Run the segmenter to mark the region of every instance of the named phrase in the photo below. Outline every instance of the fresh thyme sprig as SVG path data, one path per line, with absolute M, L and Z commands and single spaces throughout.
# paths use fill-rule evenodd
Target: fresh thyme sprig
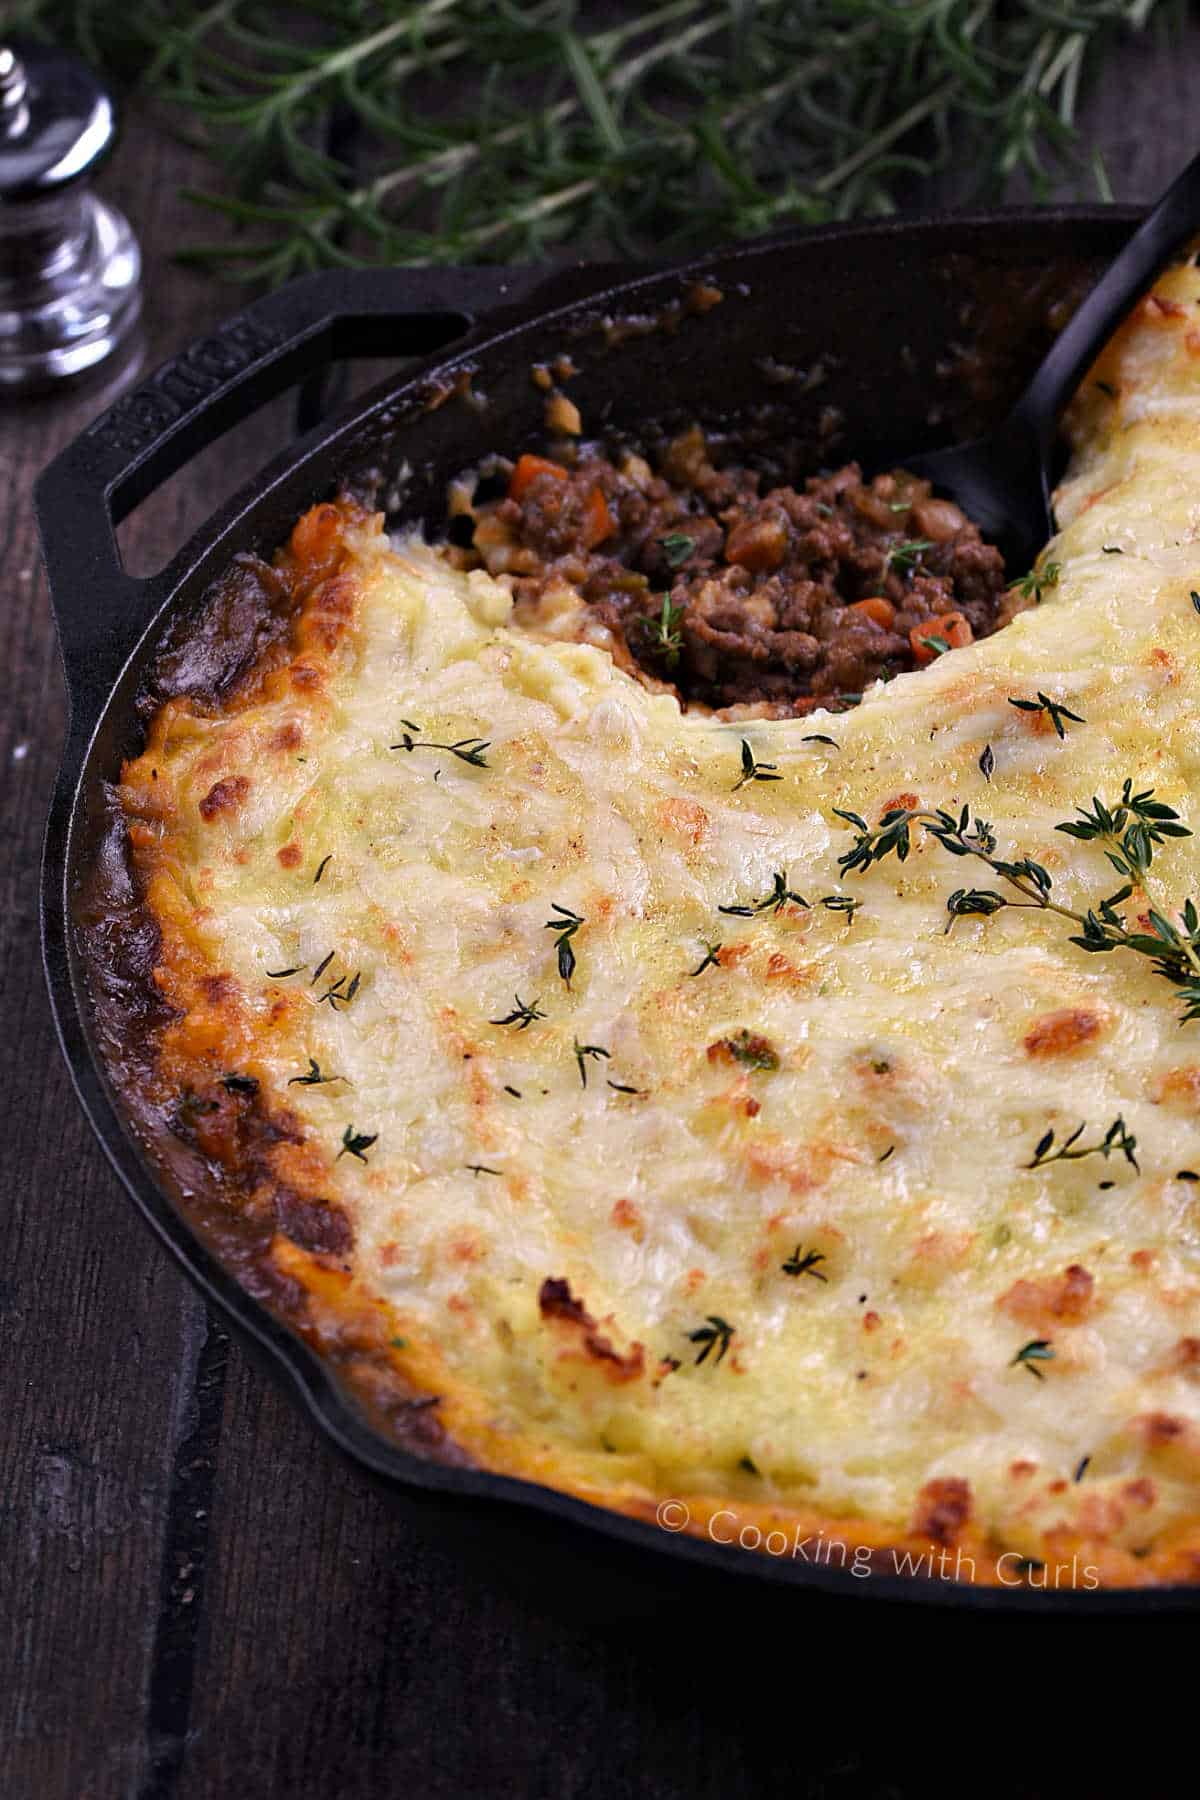
M 671 569 L 678 569 L 685 563 L 695 550 L 696 542 L 694 538 L 683 532 L 675 531 L 657 539 L 665 560 Z
M 334 1075 L 327 1075 L 322 1072 L 318 1061 L 310 1056 L 308 1072 L 289 1079 L 288 1085 L 299 1085 L 312 1086 L 340 1081 L 345 1078 Z
M 168 119 L 212 159 L 215 190 L 194 195 L 225 227 L 212 243 L 190 246 L 188 258 L 232 277 L 275 284 L 322 265 L 536 261 L 567 242 L 575 253 L 668 254 L 786 225 L 895 211 L 916 179 L 949 168 L 972 170 L 976 193 L 997 196 L 1017 173 L 1045 195 L 1058 166 L 1083 170 L 1072 127 L 1079 92 L 1121 33 L 1179 13 L 1178 0 L 944 0 L 918 6 L 881 0 L 762 0 L 751 8 L 725 0 L 669 0 L 599 9 L 446 0 L 364 7 L 355 0 L 225 0 L 193 10 L 162 0 L 124 7 L 102 0 L 16 0 L 12 30 L 34 28 L 146 83 Z M 329 150 L 328 121 L 336 110 L 338 151 Z
M 770 782 L 782 780 L 782 776 L 778 772 L 778 764 L 757 761 L 747 740 L 741 739 L 741 764 L 742 772 L 731 791 L 736 792 L 748 782 Z
M 1106 840 L 1112 847 L 1105 851 L 1109 861 L 1121 876 L 1138 884 L 1152 863 L 1153 847 L 1167 839 L 1191 836 L 1174 809 L 1153 799 L 1153 788 L 1133 793 L 1131 780 L 1125 780 L 1120 801 L 1111 811 L 1094 795 L 1091 811 L 1079 806 L 1080 819 L 1060 824 L 1055 829 L 1081 841 Z
M 726 1356 L 736 1329 L 718 1315 L 707 1315 L 707 1324 L 687 1333 L 689 1341 L 701 1347 L 695 1359 L 696 1365 L 702 1365 L 715 1350 L 715 1363 L 719 1364 Z
M 573 1042 L 574 1052 L 580 1076 L 581 1086 L 586 1089 L 587 1085 L 587 1059 L 610 1059 L 611 1052 L 602 1046 L 581 1044 L 577 1038 Z
M 971 914 L 989 916 L 1008 906 L 1033 907 L 1052 912 L 1081 928 L 1068 941 L 1091 954 L 1122 949 L 1147 958 L 1156 973 L 1179 989 L 1183 1024 L 1200 1018 L 1200 910 L 1190 898 L 1182 908 L 1178 925 L 1153 908 L 1148 913 L 1150 932 L 1131 930 L 1118 910 L 1150 868 L 1155 846 L 1168 837 L 1192 836 L 1173 808 L 1154 800 L 1152 788 L 1134 794 L 1132 780 L 1125 780 L 1120 801 L 1112 808 L 1093 798 L 1091 813 L 1080 808 L 1080 818 L 1055 827 L 1075 837 L 1102 839 L 1115 847 L 1105 852 L 1111 864 L 1133 879 L 1084 913 L 1065 906 L 1052 898 L 1053 881 L 1046 868 L 1029 856 L 1009 861 L 996 855 L 997 843 L 991 826 L 964 806 L 957 817 L 943 809 L 889 809 L 874 829 L 854 811 L 834 809 L 857 833 L 851 848 L 838 861 L 845 874 L 866 869 L 894 854 L 903 863 L 911 851 L 911 828 L 918 823 L 951 855 L 981 859 L 1019 898 L 1013 898 L 994 889 L 956 889 L 946 901 L 950 921 Z
M 1078 1144 L 1086 1129 L 1086 1121 L 1078 1126 L 1061 1144 L 1055 1147 L 1055 1132 L 1050 1128 L 1037 1143 L 1032 1160 L 1024 1166 L 1031 1171 L 1058 1161 L 1078 1160 L 1094 1155 L 1099 1155 L 1106 1161 L 1113 1152 L 1120 1152 L 1134 1170 L 1140 1172 L 1136 1156 L 1137 1138 L 1129 1133 L 1122 1117 L 1118 1116 L 1109 1126 L 1102 1140 L 1090 1145 Z
M 1044 712 L 1049 718 L 1057 736 L 1063 740 L 1066 735 L 1065 721 L 1083 724 L 1087 721 L 1081 716 L 1076 714 L 1063 704 L 1055 701 L 1039 690 L 1035 700 L 1016 697 L 1009 697 L 1008 703 L 1015 708 L 1033 713 Z
M 546 921 L 544 928 L 558 933 L 555 940 L 558 972 L 566 987 L 570 990 L 572 976 L 576 967 L 576 959 L 570 941 L 586 921 L 555 901 L 551 909 L 560 916 Z
M 915 568 L 922 554 L 933 546 L 933 540 L 918 538 L 902 541 L 892 546 L 886 553 L 884 559 L 884 575 L 892 570 L 910 574 Z
M 719 954 L 723 946 L 720 942 L 713 943 L 703 940 L 706 955 L 696 968 L 688 971 L 689 978 L 696 978 L 703 974 L 708 967 L 719 967 Z
M 1022 598 L 1033 600 L 1040 603 L 1044 590 L 1057 586 L 1060 578 L 1061 566 L 1057 561 L 1049 561 L 1038 568 L 1034 569 L 1010 585 Z
M 1010 1367 L 1025 1367 L 1028 1372 L 1039 1380 L 1044 1380 L 1044 1372 L 1036 1366 L 1040 1362 L 1054 1360 L 1055 1353 L 1048 1339 L 1035 1339 L 1026 1344 L 1011 1358 Z
M 794 904 L 807 909 L 810 903 L 799 893 L 789 888 L 787 870 L 781 869 L 774 872 L 772 889 L 765 895 L 749 903 L 718 906 L 718 912 L 731 916 L 750 917 L 769 910 L 778 915 L 787 904 Z
M 378 1134 L 368 1134 L 356 1133 L 352 1125 L 346 1127 L 342 1140 L 342 1147 L 339 1151 L 337 1161 L 347 1154 L 364 1163 L 368 1160 L 365 1153 L 377 1140 Z
M 802 1245 L 797 1244 L 792 1256 L 780 1265 L 782 1273 L 792 1277 L 807 1275 L 822 1282 L 827 1282 L 828 1277 L 815 1266 L 827 1260 L 824 1254 L 815 1250 L 803 1251 Z
M 499 1026 L 516 1025 L 518 1030 L 524 1031 L 537 1020 L 544 1019 L 547 1015 L 540 1009 L 538 1000 L 526 1004 L 517 993 L 514 997 L 514 1009 L 504 1016 L 489 1020 L 489 1023 Z
M 669 667 L 674 667 L 678 662 L 682 647 L 682 636 L 678 628 L 684 609 L 672 606 L 669 596 L 663 596 L 662 609 L 659 619 L 646 622 L 652 649 L 663 657 Z
M 401 742 L 388 746 L 392 750 L 403 750 L 410 753 L 418 749 L 430 749 L 448 752 L 461 761 L 473 767 L 486 768 L 490 767 L 483 753 L 490 747 L 490 741 L 474 737 L 465 738 L 452 743 L 444 743 L 418 739 L 412 734 L 418 732 L 420 728 L 407 719 L 400 722 L 407 728 L 402 732 Z

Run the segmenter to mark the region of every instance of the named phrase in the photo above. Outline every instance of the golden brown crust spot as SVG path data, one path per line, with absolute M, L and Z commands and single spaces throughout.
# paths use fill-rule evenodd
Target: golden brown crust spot
M 1071 1325 L 1081 1323 L 1093 1309 L 1096 1284 L 1090 1272 L 1080 1264 L 1072 1264 L 1060 1276 L 1018 1280 L 995 1303 L 997 1307 L 1021 1323 L 1047 1329 L 1055 1325 Z
M 216 781 L 199 803 L 198 809 L 201 817 L 207 822 L 211 822 L 224 812 L 234 812 L 240 807 L 250 790 L 251 783 L 247 777 L 239 775 Z
M 880 808 L 880 816 L 897 811 L 914 811 L 920 809 L 920 797 L 916 794 L 908 791 L 904 791 L 883 802 Z
M 930 1480 L 919 1490 L 912 1526 L 914 1533 L 946 1547 L 953 1547 L 958 1541 L 971 1514 L 971 1494 L 968 1482 L 959 1478 L 945 1477 Z
M 1101 1035 L 1107 1021 L 1106 1015 L 1094 1009 L 1081 1007 L 1068 1007 L 1043 1014 L 1034 1021 L 1024 1036 L 1023 1045 L 1026 1054 L 1033 1058 L 1050 1058 L 1072 1054 Z
M 620 1384 L 636 1379 L 644 1372 L 645 1358 L 643 1344 L 634 1342 L 624 1357 L 617 1351 L 610 1339 L 600 1334 L 597 1322 L 588 1311 L 582 1301 L 575 1298 L 566 1279 L 547 1277 L 539 1290 L 539 1309 L 543 1319 L 563 1325 L 578 1336 L 585 1354 L 596 1362 L 610 1381 Z
M 705 808 L 698 803 L 680 798 L 671 798 L 661 803 L 658 809 L 659 822 L 665 832 L 682 838 L 694 847 L 698 847 L 706 835 L 709 824 L 709 816 Z

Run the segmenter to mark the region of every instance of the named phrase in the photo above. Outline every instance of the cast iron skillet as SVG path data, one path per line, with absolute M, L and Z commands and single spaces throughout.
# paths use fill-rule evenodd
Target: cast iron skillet
M 681 1536 L 508 1477 L 425 1462 L 373 1432 L 312 1351 L 245 1294 L 193 1232 L 128 1131 L 99 1055 L 85 969 L 72 925 L 72 902 L 103 825 L 102 785 L 139 746 L 133 699 L 169 621 L 192 608 L 238 550 L 270 554 L 299 514 L 347 478 L 372 486 L 397 519 L 440 520 L 445 479 L 489 449 L 511 453 L 541 442 L 543 397 L 530 378 L 531 366 L 566 350 L 580 370 L 568 387 L 587 424 L 639 436 L 649 421 L 730 429 L 744 454 L 768 459 L 773 474 L 798 474 L 852 455 L 878 467 L 905 450 L 968 438 L 1002 414 L 1048 346 L 1055 302 L 1067 303 L 1118 249 L 1138 216 L 1133 210 L 1069 208 L 830 228 L 744 246 L 667 270 L 577 269 L 548 278 L 536 270 L 342 271 L 305 279 L 256 304 L 172 360 L 110 408 L 42 473 L 35 500 L 70 697 L 70 723 L 45 841 L 42 895 L 43 957 L 61 1045 L 88 1118 L 139 1211 L 212 1306 L 245 1335 L 340 1450 L 395 1490 L 426 1497 L 440 1516 L 465 1516 L 469 1532 L 500 1526 L 508 1555 L 540 1563 L 555 1544 L 566 1569 L 694 1587 L 708 1569 L 709 1592 L 752 1581 L 990 1612 L 1146 1612 L 1200 1607 L 1198 1589 L 1097 1592 L 973 1589 L 943 1579 L 856 1578 L 838 1568 Z M 427 360 L 302 436 L 198 531 L 158 577 L 135 581 L 122 570 L 113 528 L 171 473 L 277 392 L 342 357 L 419 355 Z M 702 317 L 689 309 L 699 281 L 725 297 Z

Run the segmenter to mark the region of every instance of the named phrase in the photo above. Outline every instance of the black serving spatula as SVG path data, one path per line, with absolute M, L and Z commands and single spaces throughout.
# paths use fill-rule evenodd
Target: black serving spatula
M 945 449 L 898 459 L 900 466 L 930 481 L 938 492 L 954 500 L 1002 552 L 1010 577 L 1027 570 L 1052 534 L 1050 490 L 1059 416 L 1088 368 L 1118 324 L 1188 236 L 1200 228 L 1200 159 L 1198 155 L 1165 193 L 1059 335 L 1023 394 L 1000 425 L 983 437 Z

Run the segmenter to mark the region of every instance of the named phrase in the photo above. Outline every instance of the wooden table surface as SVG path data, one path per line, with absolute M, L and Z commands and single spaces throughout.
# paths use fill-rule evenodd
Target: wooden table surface
M 928 1795 L 953 1775 L 950 1723 L 982 1676 L 949 1618 L 883 1629 L 871 1608 L 850 1607 L 836 1624 L 799 1596 L 770 1653 L 749 1614 L 594 1616 L 428 1540 L 324 1444 L 216 1322 L 140 1223 L 84 1124 L 54 1040 L 37 952 L 37 856 L 63 725 L 63 691 L 29 504 L 34 474 L 105 402 L 104 386 L 0 410 L 0 575 L 3 688 L 0 703 L 0 965 L 10 1010 L 0 1276 L 0 1796 L 10 1800 L 158 1800 L 492 1796 L 689 1797 Z M 1200 26 L 1191 23 L 1173 47 L 1138 41 L 1123 49 L 1087 105 L 1086 134 L 1102 148 L 1118 199 L 1149 199 L 1200 144 L 1193 75 L 1200 65 Z M 186 152 L 134 114 L 105 186 L 136 224 L 146 257 L 147 363 L 153 365 L 237 306 L 237 296 L 169 261 L 186 222 L 175 190 L 195 173 Z M 151 569 L 287 436 L 279 412 L 254 422 L 141 509 L 124 537 L 132 566 Z M 1054 1628 L 1044 1623 L 1007 1638 L 1006 1663 L 972 1756 L 975 1793 L 1007 1744 L 1005 1793 L 1049 1792 L 1048 1765 L 1014 1732 L 1062 1673 Z M 888 1714 L 887 1644 L 910 1643 L 914 1688 L 903 1714 Z

